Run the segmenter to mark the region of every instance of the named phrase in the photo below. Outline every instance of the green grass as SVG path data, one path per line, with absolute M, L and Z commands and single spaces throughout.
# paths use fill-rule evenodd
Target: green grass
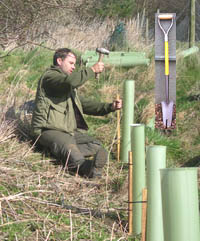
M 166 146 L 167 150 L 167 162 L 168 160 L 167 166 L 170 167 L 174 166 L 183 162 L 187 157 L 186 156 L 185 157 L 186 153 L 181 146 L 181 141 L 177 138 L 176 137 L 176 132 L 174 131 L 170 137 L 164 133 L 162 133 L 158 130 L 157 129 L 153 130 L 152 129 L 147 127 L 145 133 L 148 141 L 148 145 L 159 145 Z
M 32 88 L 36 88 L 38 80 L 42 73 L 48 67 L 52 64 L 52 60 L 53 52 L 51 51 L 45 50 L 41 48 L 36 48 L 28 52 L 20 50 L 15 51 L 11 54 L 8 56 L 1 59 L 0 71 L 7 71 L 8 73 L 7 82 L 15 84 L 19 82 L 19 81 L 26 82 L 27 86 Z
M 11 240 L 16 240 L 16 236 L 19 240 L 24 240 L 22 239 L 27 238 L 32 234 L 32 231 L 28 228 L 30 228 L 29 224 L 23 222 L 21 223 L 19 222 L 18 224 L 17 222 L 15 223 L 1 227 L 1 232 L 5 233 L 4 234 L 4 240 L 13 241 Z M 23 231 L 26 230 L 26 232 Z
M 143 98 L 135 105 L 134 110 L 134 117 L 135 123 L 139 123 L 142 117 L 142 112 L 145 107 L 149 104 L 149 100 L 147 98 Z
M 2 194 L 7 196 L 9 193 L 6 187 L 2 185 L 0 185 L 0 191 Z
M 200 135 L 196 137 L 193 142 L 194 145 L 200 144 Z
M 110 152 L 109 167 L 105 169 L 105 176 L 98 187 L 83 179 L 79 179 L 64 172 L 51 156 L 45 156 L 36 148 L 30 151 L 31 143 L 29 137 L 25 137 L 22 133 L 17 133 L 20 138 L 14 137 L 0 144 L 0 152 L 2 160 L 1 165 L 9 170 L 2 173 L 0 188 L 1 197 L 24 193 L 21 200 L 14 199 L 7 202 L 1 201 L 3 221 L 0 225 L 0 239 L 9 240 L 35 240 L 36 234 L 42 240 L 46 240 L 49 234 L 49 240 L 70 240 L 72 235 L 74 240 L 84 239 L 102 241 L 111 239 L 112 234 L 112 241 L 123 240 L 128 240 L 140 241 L 141 237 L 128 236 L 127 231 L 121 229 L 119 217 L 123 224 L 123 229 L 127 224 L 127 203 L 123 200 L 128 198 L 126 189 L 128 170 L 127 164 L 116 163 L 116 144 L 114 138 L 116 134 L 116 113 L 112 113 L 104 117 L 97 117 L 87 116 L 86 119 L 89 126 L 89 134 L 98 138 Z M 167 167 L 173 167 L 180 166 L 194 157 L 200 155 L 199 118 L 200 106 L 198 101 L 188 98 L 200 92 L 199 78 L 200 74 L 199 61 L 199 55 L 189 58 L 177 64 L 177 129 L 170 133 L 147 127 L 145 129 L 146 145 L 162 145 L 167 147 Z M 83 95 L 90 96 L 97 100 L 111 101 L 115 98 L 118 91 L 123 98 L 123 83 L 127 78 L 136 80 L 135 96 L 137 101 L 135 107 L 135 122 L 142 123 L 144 112 L 152 100 L 151 98 L 155 80 L 147 78 L 153 66 L 145 67 L 140 66 L 132 69 L 124 69 L 106 70 L 97 81 L 91 80 L 81 89 Z M 24 52 L 20 50 L 14 52 L 9 56 L 1 59 L 0 70 L 3 75 L 3 83 L 0 89 L 2 96 L 10 84 L 22 83 L 27 89 L 20 88 L 15 95 L 17 100 L 26 95 L 26 91 L 35 91 L 39 77 L 52 62 L 52 52 L 41 48 L 36 48 L 30 51 Z M 104 214 L 101 218 L 77 213 L 62 206 L 62 200 L 66 205 L 94 209 L 112 208 L 123 209 Z M 17 127 L 23 129 L 23 119 Z M 6 103 L 5 98 L 2 97 L 1 103 Z M 29 198 L 23 199 L 26 194 Z M 123 110 L 121 116 L 123 120 Z

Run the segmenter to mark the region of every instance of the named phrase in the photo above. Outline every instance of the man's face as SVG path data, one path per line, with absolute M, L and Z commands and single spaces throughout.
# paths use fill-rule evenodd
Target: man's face
M 76 57 L 71 53 L 70 52 L 64 60 L 63 60 L 60 58 L 57 59 L 58 64 L 60 68 L 64 73 L 69 75 L 72 74 L 73 70 L 74 72 L 76 61 Z

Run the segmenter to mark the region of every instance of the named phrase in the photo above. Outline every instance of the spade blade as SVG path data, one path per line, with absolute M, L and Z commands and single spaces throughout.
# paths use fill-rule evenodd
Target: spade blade
M 173 101 L 171 101 L 168 103 L 163 101 L 161 102 L 162 108 L 162 112 L 163 122 L 166 128 L 169 128 L 170 127 L 172 123 L 173 109 L 173 105 L 174 105 Z

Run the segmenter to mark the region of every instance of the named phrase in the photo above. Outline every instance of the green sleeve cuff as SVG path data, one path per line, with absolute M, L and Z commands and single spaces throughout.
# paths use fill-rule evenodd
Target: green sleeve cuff
M 115 109 L 113 109 L 113 104 L 111 103 L 109 104 L 107 105 L 109 105 L 108 108 L 109 112 L 115 112 Z

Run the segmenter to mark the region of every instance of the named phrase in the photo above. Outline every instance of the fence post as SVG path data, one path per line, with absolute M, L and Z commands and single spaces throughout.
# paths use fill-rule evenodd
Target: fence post
M 195 18 L 195 4 L 196 0 L 191 0 L 191 9 L 190 24 L 190 40 L 189 47 L 193 47 L 195 44 L 195 21 L 196 23 Z

